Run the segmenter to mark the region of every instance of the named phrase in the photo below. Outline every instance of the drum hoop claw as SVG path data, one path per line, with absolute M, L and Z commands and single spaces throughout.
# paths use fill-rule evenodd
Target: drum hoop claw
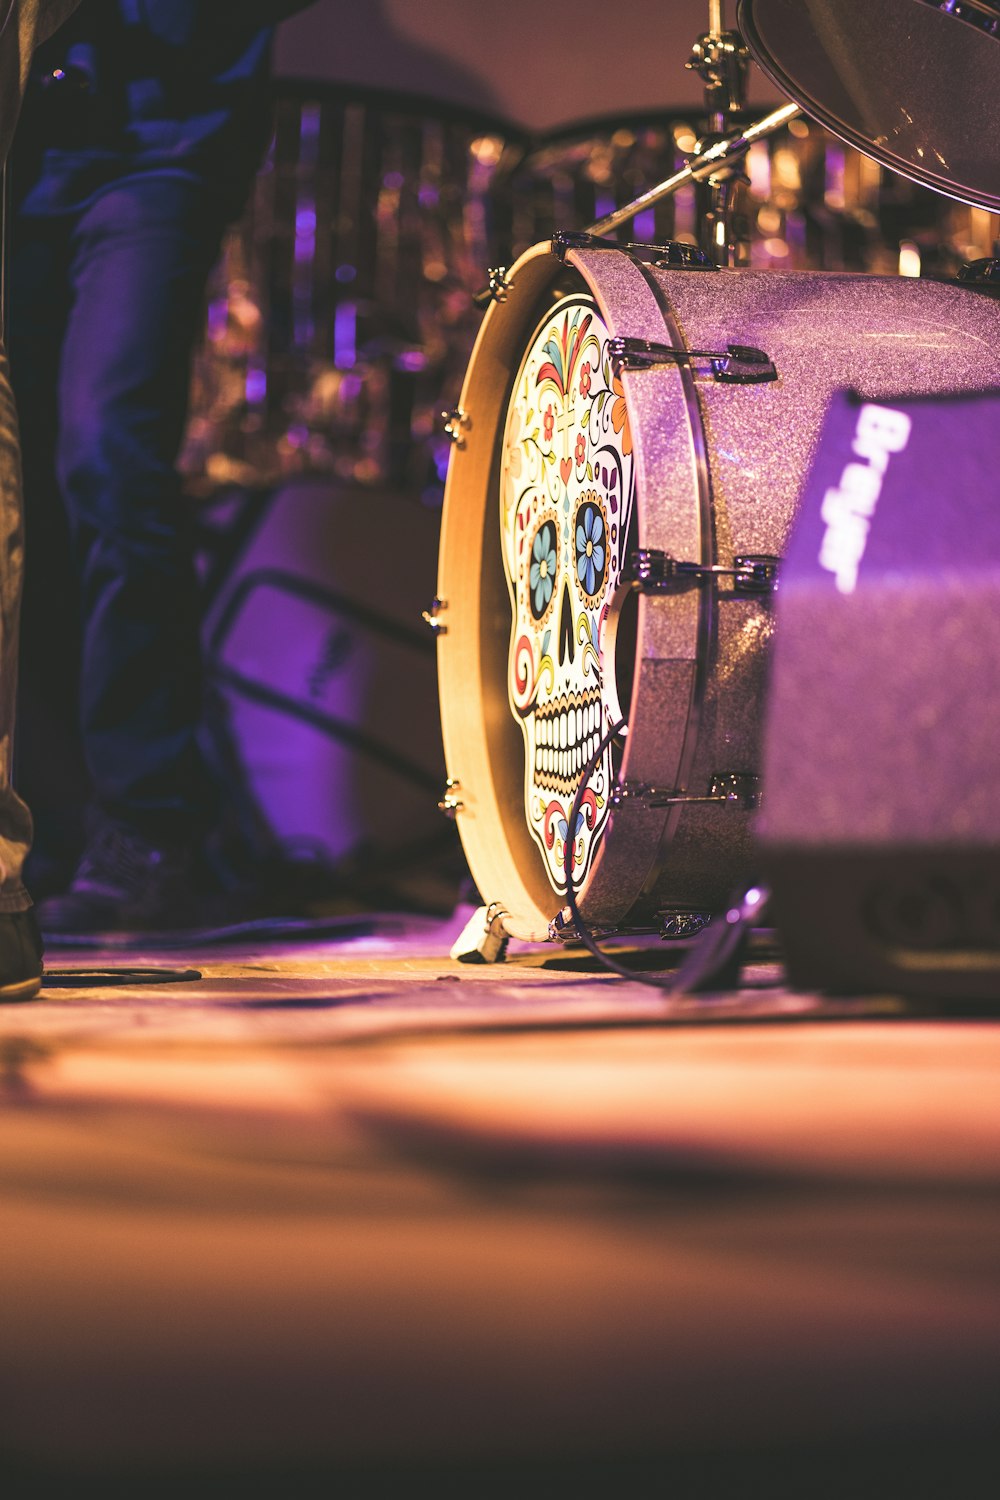
M 696 360 L 708 360 L 715 380 L 722 383 L 749 384 L 769 383 L 778 380 L 777 368 L 765 351 L 751 346 L 728 344 L 726 351 L 679 348 L 650 340 L 620 336 L 609 339 L 607 347 L 613 366 L 619 375 L 623 370 L 645 371 L 669 364 L 684 364 Z
M 735 556 L 732 567 L 682 561 L 665 552 L 655 549 L 639 549 L 627 555 L 620 577 L 621 583 L 639 592 L 652 595 L 676 593 L 689 586 L 725 577 L 733 578 L 732 597 L 763 596 L 776 592 L 781 561 L 777 556 L 762 554 L 745 554 Z

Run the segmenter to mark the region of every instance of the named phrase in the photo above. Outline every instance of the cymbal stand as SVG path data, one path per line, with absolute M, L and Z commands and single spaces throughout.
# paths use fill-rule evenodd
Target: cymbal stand
M 709 30 L 696 40 L 687 68 L 699 74 L 703 81 L 708 130 L 695 147 L 694 156 L 698 156 L 729 137 L 734 114 L 745 110 L 749 53 L 738 32 L 724 29 L 724 0 L 709 0 Z M 700 250 L 718 266 L 745 265 L 749 259 L 750 233 L 747 198 L 748 179 L 742 154 L 737 161 L 727 163 L 696 183 L 696 205 Z
M 608 236 L 635 216 L 690 183 L 705 185 L 707 202 L 699 202 L 702 249 L 716 265 L 743 265 L 748 255 L 749 223 L 739 200 L 747 182 L 740 163 L 750 145 L 780 129 L 802 112 L 798 104 L 787 103 L 745 128 L 729 129 L 732 113 L 744 107 L 747 55 L 737 32 L 722 30 L 722 0 L 710 0 L 709 32 L 697 39 L 689 66 L 703 74 L 710 130 L 681 169 L 637 198 L 588 226 L 585 232 L 595 236 Z

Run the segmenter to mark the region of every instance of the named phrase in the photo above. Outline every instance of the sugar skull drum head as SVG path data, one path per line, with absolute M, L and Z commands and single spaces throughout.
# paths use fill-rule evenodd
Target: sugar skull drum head
M 554 891 L 566 890 L 568 867 L 578 888 L 590 869 L 608 819 L 613 766 L 608 746 L 590 774 L 573 830 L 568 825 L 582 776 L 610 725 L 615 695 L 603 647 L 608 613 L 617 590 L 634 498 L 632 439 L 625 396 L 608 352 L 609 333 L 591 298 L 580 293 L 560 300 L 536 327 L 514 383 L 506 413 L 500 482 L 501 547 L 512 611 L 507 683 L 509 709 L 522 730 L 525 756 L 524 815 Z

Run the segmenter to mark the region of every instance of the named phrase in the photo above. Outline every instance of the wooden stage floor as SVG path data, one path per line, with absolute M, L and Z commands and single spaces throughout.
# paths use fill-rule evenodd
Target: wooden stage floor
M 103 1493 L 282 1493 L 403 1493 L 421 1479 L 443 1492 L 577 1494 L 588 1477 L 617 1494 L 976 1494 L 975 1467 L 992 1456 L 1000 1388 L 1000 1018 L 917 1014 L 887 996 L 830 1003 L 785 989 L 777 965 L 753 964 L 739 993 L 683 1002 L 597 971 L 582 952 L 519 947 L 502 967 L 461 967 L 446 957 L 457 921 L 381 917 L 311 941 L 143 950 L 52 951 L 50 982 L 37 1002 L 0 1007 L 0 1464 L 7 1494 L 100 1481 Z

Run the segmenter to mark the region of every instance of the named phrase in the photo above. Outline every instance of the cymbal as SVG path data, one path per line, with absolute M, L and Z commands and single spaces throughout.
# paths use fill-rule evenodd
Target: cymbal
M 955 199 L 996 211 L 1000 210 L 1000 133 L 996 129 L 1000 82 L 1000 6 L 990 0 L 739 0 L 738 24 L 754 58 L 767 75 L 811 117 L 891 170 Z

